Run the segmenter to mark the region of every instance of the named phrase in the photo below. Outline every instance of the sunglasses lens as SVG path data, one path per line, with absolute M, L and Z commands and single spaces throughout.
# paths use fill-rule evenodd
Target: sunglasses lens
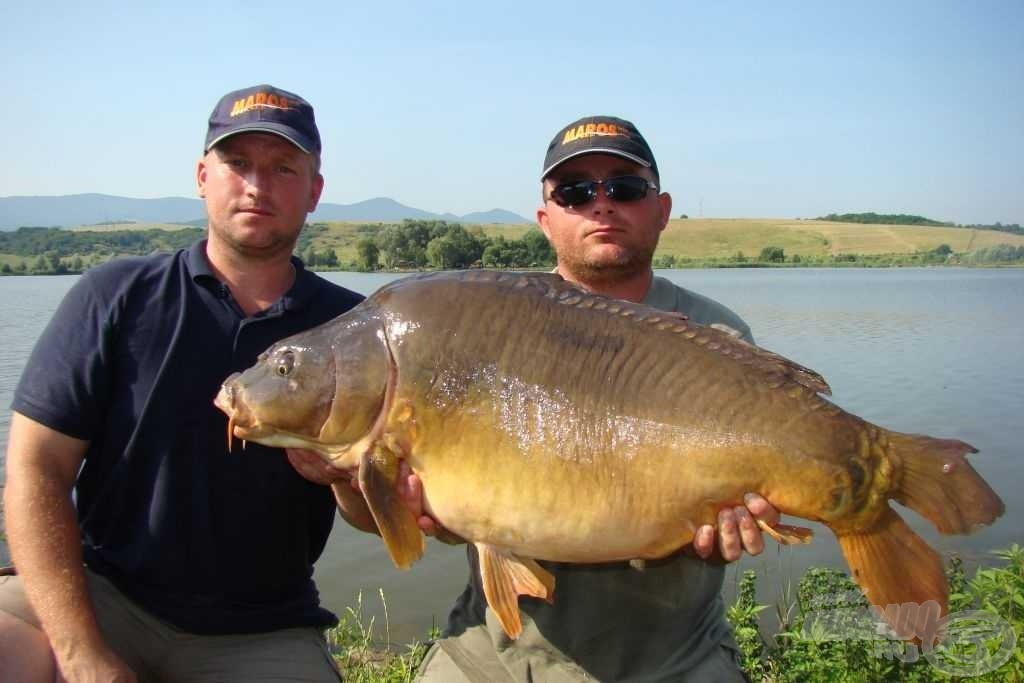
M 633 202 L 644 198 L 651 186 L 647 180 L 638 176 L 622 176 L 601 181 L 585 180 L 558 185 L 552 190 L 551 197 L 557 204 L 563 207 L 579 207 L 588 203 L 597 197 L 597 185 L 603 185 L 605 193 L 609 200 L 620 202 Z
M 604 184 L 604 188 L 609 199 L 620 202 L 630 202 L 639 200 L 646 196 L 648 188 L 648 184 L 645 179 L 637 176 L 625 176 L 616 178 L 608 179 Z
M 592 181 L 578 181 L 580 182 L 558 185 L 553 189 L 551 195 L 555 202 L 563 207 L 580 206 L 585 204 L 593 199 L 596 195 L 596 184 Z

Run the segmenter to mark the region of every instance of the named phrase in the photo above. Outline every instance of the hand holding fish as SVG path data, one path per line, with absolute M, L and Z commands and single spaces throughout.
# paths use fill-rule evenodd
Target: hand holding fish
M 314 451 L 304 449 L 286 448 L 287 457 L 290 463 L 297 472 L 306 479 L 314 483 L 324 485 L 330 485 L 338 481 L 355 481 L 357 468 L 353 468 L 349 470 L 336 468 Z
M 780 521 L 780 513 L 767 500 L 755 493 L 747 493 L 744 497 L 744 506 L 738 506 L 721 510 L 718 516 L 718 544 L 715 543 L 716 527 L 707 523 L 697 529 L 693 542 L 693 550 L 702 559 L 720 558 L 727 562 L 737 561 L 744 551 L 753 556 L 759 555 L 764 549 L 763 537 L 758 521 L 774 528 Z
M 363 531 L 380 534 L 362 495 L 358 480 L 358 466 L 348 469 L 336 468 L 314 451 L 303 449 L 285 448 L 290 463 L 301 476 L 314 483 L 324 485 L 341 484 L 333 489 L 340 511 L 347 521 Z M 443 535 L 444 531 L 436 521 L 424 513 L 422 482 L 413 474 L 407 464 L 402 462 L 396 484 L 399 499 L 413 514 L 420 529 L 429 536 Z

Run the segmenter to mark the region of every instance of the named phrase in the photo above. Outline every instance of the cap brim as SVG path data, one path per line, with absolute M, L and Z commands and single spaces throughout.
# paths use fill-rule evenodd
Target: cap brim
M 261 132 L 273 134 L 283 138 L 287 140 L 305 153 L 310 154 L 313 146 L 309 141 L 303 141 L 290 130 L 283 127 L 278 127 L 266 122 L 256 124 L 243 126 L 223 134 L 209 143 L 204 151 L 208 151 L 226 138 L 243 133 L 256 132 Z
M 541 182 L 556 168 L 566 162 L 574 158 L 585 155 L 597 153 L 613 155 L 632 161 L 646 168 L 651 168 L 651 163 L 637 156 L 621 150 L 615 149 L 596 147 L 593 147 L 579 150 L 568 155 L 546 168 L 542 173 Z

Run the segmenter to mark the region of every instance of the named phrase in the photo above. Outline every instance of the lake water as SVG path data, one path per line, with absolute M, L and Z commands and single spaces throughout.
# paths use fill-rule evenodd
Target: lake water
M 963 439 L 980 449 L 971 462 L 1004 498 L 1008 512 L 999 522 L 970 536 L 942 537 L 911 511 L 900 512 L 939 551 L 959 553 L 973 564 L 989 551 L 1024 541 L 1020 526 L 1024 478 L 1024 362 L 1020 359 L 1024 337 L 1024 269 L 935 269 L 757 269 L 660 271 L 671 280 L 724 302 L 748 321 L 759 344 L 821 372 L 833 388 L 833 400 L 847 410 L 894 430 Z M 464 550 L 430 541 L 425 558 L 408 572 L 394 570 L 378 537 L 354 532 L 340 520 L 316 572 L 325 605 L 340 614 L 362 594 L 365 616 L 373 616 L 381 634 L 386 620 L 379 592 L 384 591 L 392 643 L 422 638 L 432 624 L 442 625 L 467 576 Z M 0 327 L 5 333 L 0 349 L 0 443 L 6 447 L 11 394 L 33 343 L 76 276 L 0 278 Z M 789 580 L 812 564 L 845 568 L 833 535 L 817 525 L 813 545 L 780 550 L 770 539 L 762 557 L 745 559 L 728 570 L 725 593 L 731 596 L 738 572 L 751 567 L 760 573 L 759 599 L 773 602 Z M 367 294 L 396 276 L 380 274 L 328 273 L 326 278 Z M 0 562 L 6 561 L 6 550 L 0 543 Z

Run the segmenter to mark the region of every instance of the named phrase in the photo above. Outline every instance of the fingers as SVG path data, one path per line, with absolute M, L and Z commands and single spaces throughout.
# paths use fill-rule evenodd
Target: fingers
M 692 543 L 693 550 L 701 558 L 707 560 L 715 554 L 717 533 L 717 548 L 725 561 L 730 562 L 738 560 L 744 551 L 751 555 L 759 555 L 765 548 L 762 532 L 757 523 L 760 520 L 773 527 L 779 524 L 780 512 L 764 498 L 756 493 L 747 493 L 744 497 L 744 505 L 724 509 L 719 512 L 717 520 L 717 528 L 707 523 L 696 530 Z
M 724 561 L 730 562 L 738 560 L 742 552 L 741 538 L 739 532 L 736 511 L 732 507 L 720 511 L 718 515 L 718 526 L 719 548 Z
M 423 507 L 422 502 L 422 485 L 418 476 L 413 473 L 407 463 L 403 460 L 400 464 L 397 480 L 398 492 L 400 497 L 405 504 L 416 517 L 421 516 Z
M 770 526 L 774 526 L 778 524 L 780 520 L 780 513 L 764 498 L 758 494 L 754 493 L 747 493 L 744 497 L 744 503 L 748 511 L 756 518 L 766 523 Z
M 746 507 L 738 506 L 734 510 L 738 523 L 740 539 L 743 548 L 748 554 L 756 556 L 763 552 L 764 548 L 762 533 L 753 517 Z
M 712 525 L 708 524 L 698 528 L 693 539 L 693 546 L 694 550 L 699 557 L 703 559 L 708 559 L 714 551 L 715 534 L 715 530 Z
M 424 494 L 421 480 L 411 469 L 406 462 L 402 461 L 399 468 L 398 481 L 398 489 L 399 495 L 403 502 L 413 514 L 417 521 L 417 525 L 427 536 L 435 536 L 441 527 L 434 519 L 425 513 L 423 500 Z

